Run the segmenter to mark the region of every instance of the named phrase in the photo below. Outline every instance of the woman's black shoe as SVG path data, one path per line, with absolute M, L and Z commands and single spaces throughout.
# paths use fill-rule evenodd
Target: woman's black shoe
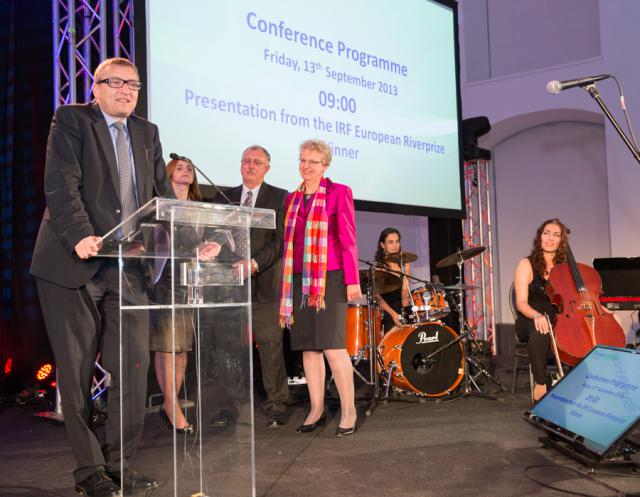
M 341 437 L 350 435 L 354 433 L 355 433 L 357 425 L 357 419 L 356 421 L 352 427 L 347 428 L 343 428 L 339 426 L 336 429 L 336 437 Z
M 301 433 L 308 433 L 314 431 L 317 427 L 325 424 L 326 420 L 326 411 L 321 416 L 316 422 L 308 424 L 303 424 L 297 427 L 296 432 Z
M 168 429 L 172 431 L 174 430 L 174 426 L 168 416 L 163 406 L 161 406 L 159 412 L 162 420 Z M 182 428 L 175 428 L 175 431 L 180 434 L 192 435 L 195 433 L 194 426 L 188 423 Z

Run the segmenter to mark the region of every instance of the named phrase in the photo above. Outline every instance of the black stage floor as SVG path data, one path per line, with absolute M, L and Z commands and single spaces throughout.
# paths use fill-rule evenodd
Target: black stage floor
M 640 475 L 613 476 L 597 473 L 590 476 L 620 491 L 600 486 L 588 476 L 586 468 L 550 449 L 543 448 L 538 440 L 542 433 L 522 419 L 522 414 L 530 404 L 524 384 L 515 396 L 508 393 L 499 394 L 499 402 L 476 398 L 465 398 L 450 402 L 391 402 L 379 405 L 371 416 L 360 415 L 357 433 L 338 440 L 334 434 L 337 418 L 335 402 L 328 404 L 329 420 L 326 426 L 310 434 L 296 434 L 295 429 L 304 419 L 307 407 L 305 402 L 306 386 L 294 387 L 286 426 L 268 429 L 263 414 L 256 410 L 256 467 L 257 497 L 375 497 L 402 496 L 407 497 L 456 496 L 557 496 L 562 494 L 528 478 L 581 495 L 605 496 L 622 495 L 640 491 Z M 0 497 L 70 497 L 74 495 L 71 473 L 74 465 L 62 426 L 37 420 L 30 409 L 20 408 L 14 405 L 6 405 L 0 415 Z M 148 416 L 141 454 L 151 450 L 158 436 L 170 437 L 169 431 L 163 431 L 158 416 Z M 360 387 L 359 396 L 367 393 Z

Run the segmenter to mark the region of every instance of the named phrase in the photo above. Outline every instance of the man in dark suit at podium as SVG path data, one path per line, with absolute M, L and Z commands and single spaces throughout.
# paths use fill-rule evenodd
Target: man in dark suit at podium
M 153 479 L 142 476 L 129 467 L 128 462 L 142 437 L 149 356 L 149 325 L 147 312 L 125 312 L 122 323 L 123 343 L 122 379 L 119 374 L 119 273 L 116 259 L 96 258 L 101 246 L 101 238 L 155 196 L 174 196 L 167 178 L 157 126 L 132 114 L 136 106 L 140 84 L 137 68 L 126 58 L 105 59 L 97 68 L 94 77 L 94 104 L 61 106 L 57 110 L 51 124 L 47 147 L 44 182 L 46 207 L 34 249 L 31 271 L 36 278 L 40 303 L 56 362 L 65 426 L 77 464 L 74 474 L 77 491 L 89 497 L 109 497 L 121 494 L 120 483 L 125 491 L 148 490 L 158 485 Z M 90 422 L 90 391 L 95 361 L 98 354 L 103 367 L 111 374 L 104 445 L 98 439 Z M 124 285 L 123 304 L 146 304 L 147 271 L 141 262 L 128 259 L 123 269 Z M 124 225 L 116 234 L 125 238 L 136 222 Z M 120 427 L 120 402 L 123 398 L 123 423 Z
M 263 385 L 268 397 L 262 407 L 268 418 L 269 425 L 275 427 L 285 424 L 286 403 L 288 399 L 288 379 L 285 368 L 282 341 L 282 331 L 278 324 L 278 316 L 284 231 L 284 202 L 288 191 L 270 185 L 263 180 L 270 168 L 270 155 L 266 149 L 258 144 L 247 148 L 243 153 L 241 161 L 242 184 L 225 192 L 230 201 L 245 207 L 273 209 L 276 213 L 276 230 L 254 228 L 250 230 L 250 244 L 251 258 L 235 264 L 244 266 L 244 275 L 251 275 L 252 307 L 252 327 L 259 354 Z M 228 202 L 219 194 L 213 202 L 224 203 Z M 242 247 L 236 252 L 243 254 Z

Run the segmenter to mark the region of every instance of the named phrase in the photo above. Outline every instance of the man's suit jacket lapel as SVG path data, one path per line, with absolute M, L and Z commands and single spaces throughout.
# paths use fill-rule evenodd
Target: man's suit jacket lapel
M 267 183 L 263 182 L 258 193 L 254 206 L 257 208 L 263 208 L 267 207 L 268 202 L 269 198 L 269 193 L 270 187 Z
M 105 118 L 97 105 L 92 106 L 93 128 L 100 148 L 101 148 L 107 164 L 112 182 L 117 198 L 119 198 L 119 192 L 120 188 L 119 183 L 119 177 L 115 152 L 112 139 Z
M 240 186 L 229 189 L 225 191 L 225 193 L 231 202 L 236 203 L 240 206 L 242 191 L 242 185 L 240 185 Z
M 127 120 L 127 126 L 131 143 L 135 165 L 136 183 L 140 205 L 137 207 L 141 207 L 144 203 L 153 197 L 152 193 L 153 171 L 150 171 L 151 166 L 148 162 L 148 157 L 150 145 L 145 143 L 144 131 L 134 117 Z

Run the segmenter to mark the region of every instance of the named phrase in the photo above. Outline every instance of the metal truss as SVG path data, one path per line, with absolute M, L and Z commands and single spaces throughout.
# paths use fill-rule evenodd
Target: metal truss
M 487 249 L 478 256 L 465 261 L 464 267 L 465 283 L 479 287 L 478 291 L 472 291 L 467 294 L 465 303 L 466 317 L 470 327 L 475 330 L 474 337 L 489 341 L 493 354 L 496 354 L 495 337 L 495 329 L 493 263 L 492 227 L 491 217 L 490 162 L 482 160 L 464 162 L 464 180 L 467 218 L 463 220 L 463 243 L 465 248 L 483 246 Z
M 52 0 L 53 26 L 54 109 L 61 105 L 73 103 L 86 103 L 92 99 L 93 73 L 98 64 L 108 56 L 110 46 L 114 56 L 122 56 L 134 61 L 134 41 L 133 0 L 111 0 L 111 16 L 108 15 L 108 0 Z M 109 22 L 111 23 L 112 41 L 108 43 Z
M 112 0 L 113 21 L 112 25 L 114 45 L 114 56 L 127 58 L 135 64 L 134 22 L 134 17 L 133 0 Z

